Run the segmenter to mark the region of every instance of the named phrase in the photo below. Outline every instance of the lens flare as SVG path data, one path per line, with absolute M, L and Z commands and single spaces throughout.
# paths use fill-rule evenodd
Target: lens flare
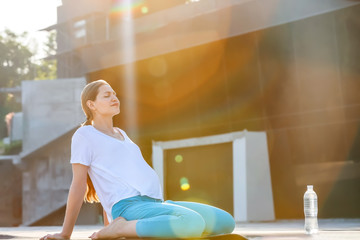
M 186 191 L 190 189 L 190 184 L 186 183 L 181 185 L 181 190 Z
M 176 163 L 181 163 L 183 160 L 183 156 L 179 154 L 180 155 L 176 155 L 175 158 Z
M 183 177 L 180 179 L 180 186 L 181 190 L 186 191 L 190 189 L 190 185 L 188 179 L 189 178 Z
M 144 0 L 134 0 L 129 3 L 128 1 L 120 0 L 114 0 L 111 7 L 110 14 L 113 16 L 121 15 L 124 13 L 131 11 L 137 10 L 141 10 L 142 7 L 144 7 Z
M 141 12 L 144 14 L 148 13 L 148 8 L 145 6 L 144 5 L 141 9 Z

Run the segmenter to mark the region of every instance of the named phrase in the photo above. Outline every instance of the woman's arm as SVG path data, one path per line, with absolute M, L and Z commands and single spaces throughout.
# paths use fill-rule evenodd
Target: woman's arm
M 68 236 L 70 238 L 81 207 L 84 200 L 87 185 L 86 184 L 88 168 L 87 166 L 80 164 L 72 164 L 73 174 L 73 178 L 72 183 L 70 187 L 67 203 L 62 233 L 64 236 Z
M 70 239 L 72 232 L 83 202 L 86 189 L 87 185 L 86 184 L 88 168 L 87 166 L 80 164 L 72 164 L 73 177 L 69 192 L 66 208 L 65 216 L 63 226 L 62 232 L 58 234 L 48 235 L 41 238 L 41 240 L 52 239 Z
M 104 226 L 110 225 L 109 224 L 106 212 L 103 210 Z

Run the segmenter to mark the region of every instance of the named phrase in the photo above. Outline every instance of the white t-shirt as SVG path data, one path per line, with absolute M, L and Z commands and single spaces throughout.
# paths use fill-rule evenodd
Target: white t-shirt
M 72 137 L 71 148 L 71 163 L 79 163 L 90 167 L 88 172 L 101 203 L 108 217 L 109 223 L 113 220 L 111 214 L 112 206 L 120 200 L 138 195 L 146 195 L 150 197 L 163 200 L 162 191 L 158 175 L 147 163 L 144 159 L 138 146 L 128 137 L 124 131 L 118 128 L 124 137 L 124 141 L 112 137 L 98 130 L 91 125 L 87 125 L 78 128 Z

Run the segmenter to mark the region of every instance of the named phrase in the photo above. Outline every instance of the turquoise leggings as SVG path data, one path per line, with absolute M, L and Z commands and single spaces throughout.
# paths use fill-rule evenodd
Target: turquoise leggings
M 208 205 L 194 202 L 176 201 L 164 201 L 144 196 L 135 196 L 120 201 L 113 206 L 112 211 L 113 220 L 120 216 L 128 220 L 138 220 L 136 227 L 136 234 L 140 237 L 187 238 L 229 233 L 233 231 L 235 227 L 235 222 L 232 216 L 224 210 Z

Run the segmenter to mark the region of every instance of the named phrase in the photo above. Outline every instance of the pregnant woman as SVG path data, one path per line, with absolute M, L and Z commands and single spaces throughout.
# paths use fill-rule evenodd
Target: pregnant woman
M 69 192 L 62 231 L 58 233 L 45 235 L 41 240 L 52 239 L 70 239 L 74 226 L 84 199 L 89 202 L 100 202 L 104 210 L 104 219 L 105 227 L 91 235 L 90 239 L 96 239 L 126 237 L 151 237 L 184 238 L 196 237 L 230 233 L 234 230 L 235 224 L 233 217 L 225 211 L 210 205 L 192 202 L 164 200 L 158 176 L 152 168 L 145 161 L 138 146 L 133 142 L 122 129 L 113 126 L 113 116 L 120 114 L 120 103 L 112 87 L 105 80 L 97 80 L 86 85 L 81 94 L 81 105 L 87 119 L 76 131 L 72 136 L 70 161 L 72 165 L 73 177 Z

